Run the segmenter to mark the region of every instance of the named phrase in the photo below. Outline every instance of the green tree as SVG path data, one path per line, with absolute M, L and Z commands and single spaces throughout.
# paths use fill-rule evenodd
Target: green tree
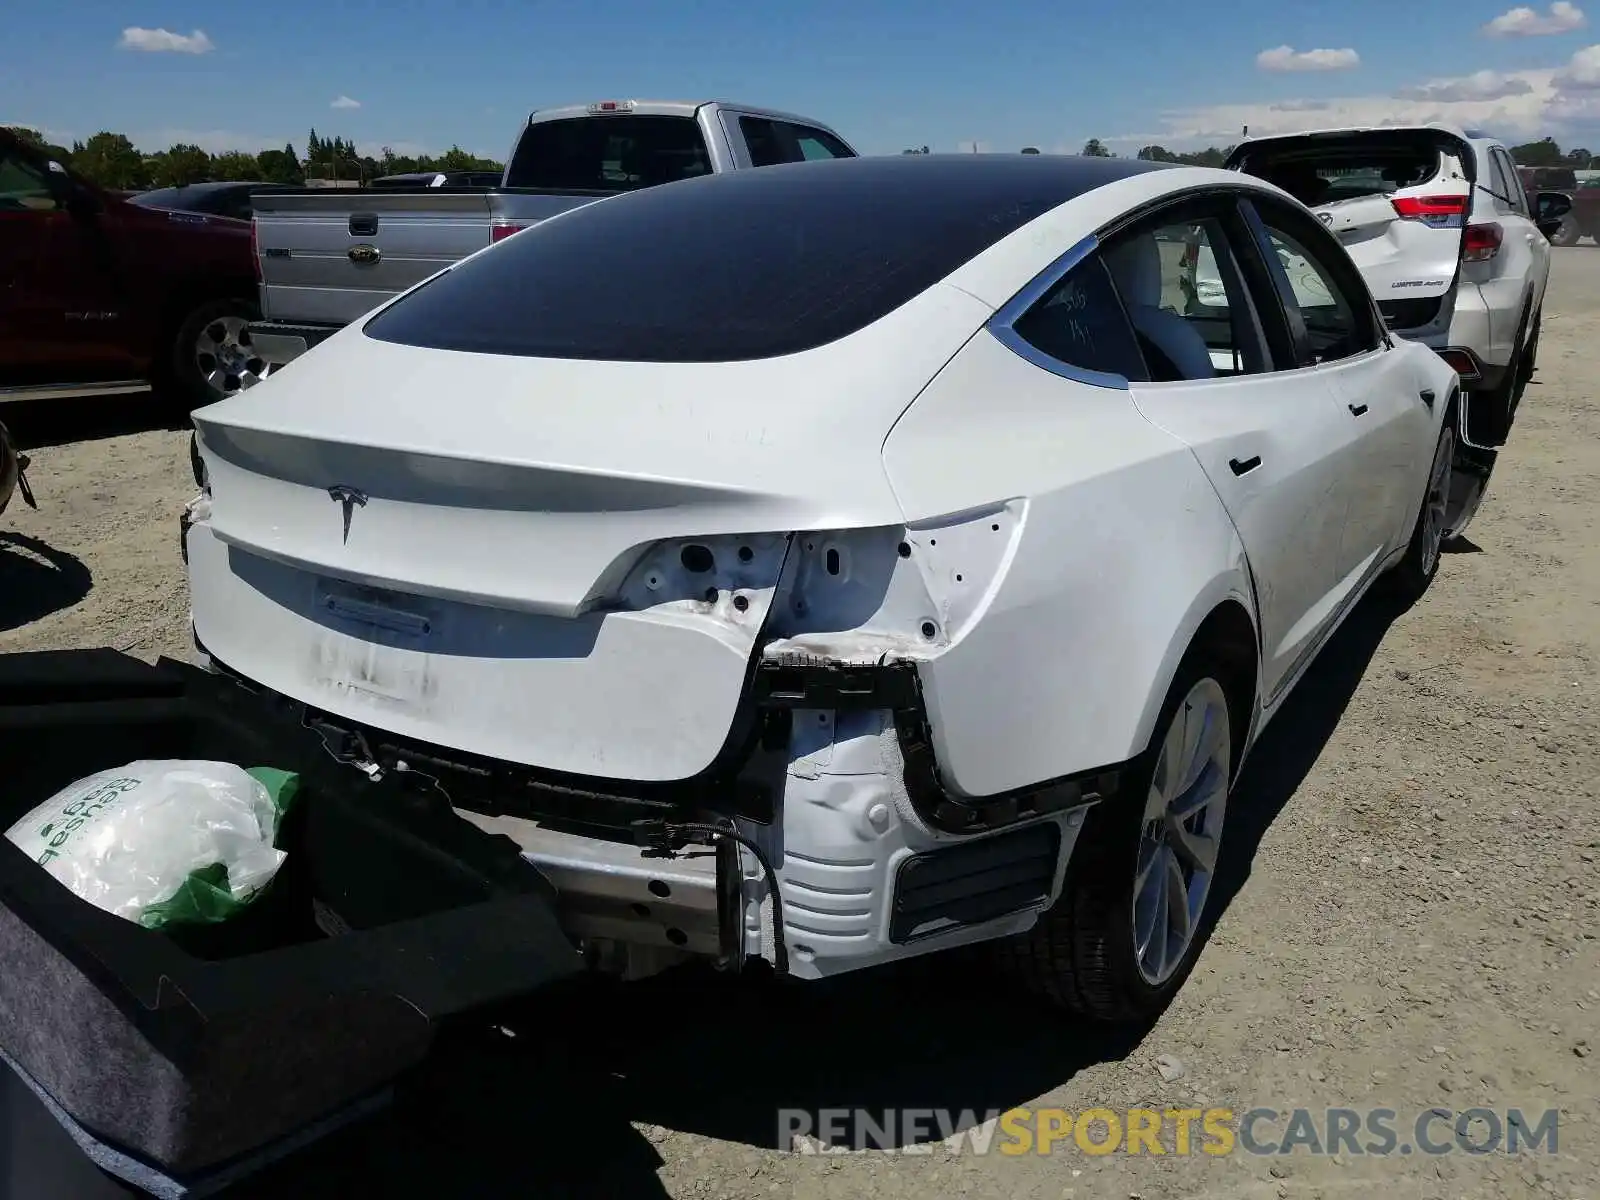
M 79 173 L 104 187 L 119 190 L 130 190 L 144 188 L 148 183 L 143 157 L 125 135 L 104 131 L 92 135 L 86 142 L 75 144 L 71 154 L 71 165 Z
M 926 145 L 919 148 L 908 148 L 902 151 L 902 155 L 925 155 L 930 153 L 930 148 Z
M 172 187 L 207 181 L 211 177 L 212 163 L 211 155 L 196 145 L 188 144 L 175 144 L 159 157 L 159 162 L 150 173 L 151 182 L 156 186 Z
M 1040 150 L 1036 147 L 1029 146 L 1022 149 L 1020 153 L 1027 155 L 1036 155 L 1040 154 Z
M 1181 161 L 1180 156 L 1159 145 L 1148 145 L 1139 150 L 1136 157 L 1141 160 L 1157 162 L 1174 163 Z
M 1576 169 L 1589 169 L 1593 156 L 1587 148 L 1575 148 L 1567 152 L 1566 157 L 1569 163 Z
M 1178 154 L 1171 160 L 1188 165 L 1218 168 L 1222 167 L 1234 147 L 1225 148 L 1209 147 L 1199 151 Z
M 300 185 L 305 181 L 299 159 L 292 144 L 286 144 L 282 150 L 262 150 L 256 157 L 260 181 L 288 185 Z
M 1113 157 L 1112 154 L 1098 138 L 1090 138 L 1085 144 L 1081 152 L 1082 156 L 1097 157 Z
M 266 182 L 262 178 L 262 170 L 256 155 L 235 151 L 231 151 L 213 157 L 211 164 L 211 177 L 218 181 L 233 181 Z
M 454 171 L 473 170 L 478 168 L 479 158 L 463 150 L 457 145 L 454 145 L 437 160 L 441 170 Z
M 1526 143 L 1512 148 L 1511 153 L 1514 160 L 1518 165 L 1531 166 L 1551 166 L 1566 165 L 1561 149 L 1552 137 L 1548 136 L 1538 141 Z
M 8 126 L 5 128 L 25 144 L 33 146 L 64 165 L 68 163 L 71 157 L 71 152 L 68 148 L 49 142 L 41 132 L 26 127 Z

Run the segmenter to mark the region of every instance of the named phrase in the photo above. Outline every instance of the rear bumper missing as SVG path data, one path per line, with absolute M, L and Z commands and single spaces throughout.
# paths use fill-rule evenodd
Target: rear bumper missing
M 388 770 L 422 770 L 440 781 L 462 817 L 512 838 L 557 887 L 559 921 L 597 966 L 643 975 L 684 957 L 710 958 L 732 968 L 762 958 L 801 978 L 819 978 L 1025 931 L 1058 895 L 1087 808 L 1115 793 L 1122 766 L 985 798 L 954 796 L 941 785 L 914 664 L 858 666 L 808 659 L 760 663 L 753 674 L 744 712 L 724 758 L 703 776 L 664 786 L 564 777 L 502 763 L 475 761 L 439 747 L 412 745 L 269 695 L 323 732 L 330 748 Z M 659 857 L 638 842 L 642 825 L 709 823 L 737 835 Z

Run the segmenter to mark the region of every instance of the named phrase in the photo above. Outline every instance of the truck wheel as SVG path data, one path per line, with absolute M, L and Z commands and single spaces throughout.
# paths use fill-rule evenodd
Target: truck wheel
M 1218 861 L 1237 747 L 1233 716 L 1224 682 L 1231 676 L 1192 652 L 1178 672 L 1156 725 L 1156 736 L 1116 798 L 1097 804 L 1087 815 L 1058 901 L 1029 931 L 994 946 L 1002 967 L 1035 993 L 1074 1014 L 1108 1024 L 1149 1021 L 1163 1009 L 1190 973 L 1202 943 L 1201 930 Z
M 261 381 L 268 365 L 251 351 L 246 324 L 256 316 L 254 306 L 244 300 L 220 299 L 201 303 L 179 324 L 172 348 L 171 371 L 181 402 L 190 409 L 219 401 Z

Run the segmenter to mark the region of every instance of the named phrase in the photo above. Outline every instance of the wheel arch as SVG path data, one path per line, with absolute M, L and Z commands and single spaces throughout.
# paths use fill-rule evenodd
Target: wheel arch
M 1235 773 L 1253 734 L 1260 690 L 1261 642 L 1252 597 L 1243 596 L 1236 588 L 1226 587 L 1211 591 L 1196 602 L 1183 626 L 1174 635 L 1160 674 L 1151 689 L 1139 728 L 1140 745 L 1147 751 L 1156 733 L 1156 723 L 1174 682 L 1186 665 L 1198 659 L 1214 662 L 1225 677 L 1219 680 L 1228 696 L 1233 732 Z
M 159 315 L 154 328 L 154 343 L 150 350 L 151 361 L 159 370 L 165 367 L 173 349 L 173 341 L 186 319 L 201 305 L 216 301 L 234 301 L 246 304 L 259 312 L 259 297 L 253 280 L 225 276 L 221 278 L 191 275 L 185 275 L 173 281 L 163 296 Z

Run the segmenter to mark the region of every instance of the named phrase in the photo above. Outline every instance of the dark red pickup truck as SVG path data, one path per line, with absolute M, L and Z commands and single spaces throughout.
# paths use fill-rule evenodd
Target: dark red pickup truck
M 1576 245 L 1585 235 L 1600 242 L 1600 188 L 1582 186 L 1571 167 L 1522 167 L 1517 169 L 1530 203 L 1539 191 L 1555 191 L 1568 195 L 1573 201 L 1572 211 L 1563 219 L 1560 229 L 1549 238 L 1554 245 L 1563 246 Z
M 256 315 L 256 277 L 249 222 L 139 206 L 74 175 L 70 169 L 0 127 L 0 401 L 141 393 L 158 388 L 189 407 L 213 401 L 254 382 L 264 365 L 252 355 L 244 325 Z

